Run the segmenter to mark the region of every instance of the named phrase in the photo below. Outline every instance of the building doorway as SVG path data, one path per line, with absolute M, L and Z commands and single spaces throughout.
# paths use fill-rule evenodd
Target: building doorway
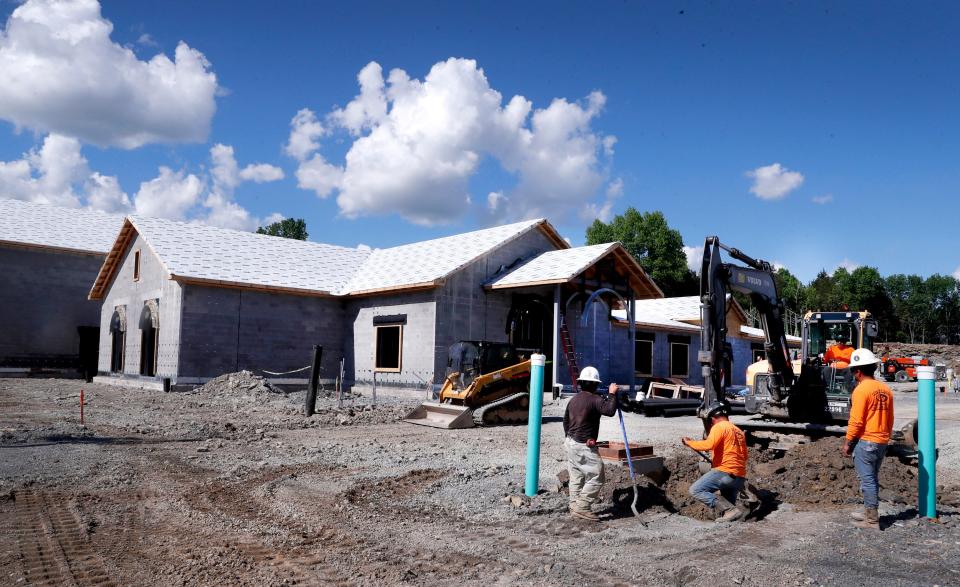
M 159 327 L 159 314 L 156 300 L 149 300 L 144 305 L 140 318 L 141 340 L 140 375 L 151 377 L 156 376 Z
M 125 340 L 125 333 L 127 324 L 125 306 L 117 306 L 112 316 L 110 326 L 111 346 L 110 373 L 122 373 L 124 368 Z

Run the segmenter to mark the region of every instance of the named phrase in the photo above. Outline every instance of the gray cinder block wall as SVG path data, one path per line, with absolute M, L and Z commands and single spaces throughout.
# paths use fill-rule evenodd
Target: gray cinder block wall
M 87 300 L 87 294 L 103 262 L 105 255 L 0 245 L 0 362 L 0 366 L 28 365 L 38 363 L 47 365 L 70 364 L 78 359 L 79 341 L 77 326 L 97 327 L 100 321 L 100 303 Z

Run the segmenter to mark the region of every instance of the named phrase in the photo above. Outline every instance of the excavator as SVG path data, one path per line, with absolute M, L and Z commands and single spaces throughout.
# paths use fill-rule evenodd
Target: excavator
M 718 402 L 730 406 L 725 394 L 734 355 L 727 339 L 726 315 L 733 291 L 747 295 L 761 316 L 766 360 L 751 365 L 747 371 L 746 411 L 758 417 L 737 424 L 744 430 L 781 432 L 814 436 L 843 435 L 849 415 L 851 394 L 855 385 L 849 370 L 829 364 L 824 358 L 829 340 L 848 339 L 858 348 L 871 348 L 878 333 L 877 321 L 867 312 L 808 312 L 803 319 L 801 356 L 795 360 L 790 356 L 784 325 L 785 310 L 774 280 L 775 271 L 771 263 L 750 257 L 738 249 L 722 244 L 716 236 L 705 239 L 700 279 L 701 307 L 701 346 L 698 357 L 704 382 L 703 402 L 697 412 L 708 428 L 708 415 Z M 893 440 L 907 447 L 915 447 L 915 420 L 894 434 Z M 722 262 L 721 250 L 744 265 Z
M 482 341 L 460 341 L 449 347 L 446 376 L 437 402 L 425 402 L 408 414 L 403 421 L 414 424 L 449 429 L 526 423 L 529 407 L 530 359 L 520 357 L 516 349 L 511 344 Z

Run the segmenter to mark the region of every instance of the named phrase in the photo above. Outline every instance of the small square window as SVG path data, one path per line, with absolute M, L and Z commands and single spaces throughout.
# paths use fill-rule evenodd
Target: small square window
M 401 372 L 402 342 L 402 325 L 375 326 L 376 336 L 375 361 L 375 369 L 379 372 Z
M 138 281 L 140 278 L 140 263 L 141 253 L 139 249 L 134 252 L 133 271 L 133 277 L 134 281 Z

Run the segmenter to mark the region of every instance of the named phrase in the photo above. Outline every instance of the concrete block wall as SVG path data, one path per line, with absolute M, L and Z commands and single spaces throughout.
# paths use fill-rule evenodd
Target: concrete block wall
M 543 252 L 555 250 L 557 246 L 537 228 L 501 246 L 452 275 L 437 292 L 437 313 L 435 347 L 435 382 L 442 383 L 445 373 L 448 347 L 459 340 L 483 340 L 497 342 L 508 341 L 507 319 L 512 302 L 513 291 L 507 290 L 488 291 L 482 286 L 504 269 L 520 260 L 526 260 Z M 543 288 L 526 288 L 523 293 L 548 294 L 552 300 L 553 287 Z M 552 349 L 546 348 L 544 352 L 551 355 Z
M 126 306 L 127 324 L 123 376 L 140 379 L 140 354 L 142 332 L 138 326 L 145 301 L 152 299 L 159 299 L 159 334 L 156 377 L 145 378 L 151 380 L 177 376 L 179 360 L 179 333 L 181 316 L 180 311 L 182 288 L 178 283 L 172 281 L 158 259 L 143 239 L 137 236 L 125 252 L 120 265 L 102 303 L 100 319 L 100 347 L 98 371 L 103 374 L 109 373 L 112 341 L 110 330 L 111 319 L 117 306 Z M 139 279 L 134 280 L 134 257 L 137 250 L 141 251 Z
M 437 304 L 434 291 L 401 294 L 353 299 L 347 303 L 345 325 L 345 346 L 347 350 L 346 379 L 361 387 L 370 386 L 373 382 L 375 343 L 375 330 L 374 317 L 404 315 L 407 319 L 403 325 L 401 356 L 401 371 L 397 373 L 377 372 L 377 385 L 399 388 L 425 388 L 432 385 L 435 372 L 435 325 L 437 318 Z
M 25 358 L 59 358 L 70 360 L 77 357 L 79 344 L 78 326 L 95 326 L 99 324 L 100 306 L 99 302 L 87 300 L 87 295 L 104 260 L 104 255 L 61 252 L 47 250 L 0 246 L 0 323 L 0 366 L 8 359 Z

